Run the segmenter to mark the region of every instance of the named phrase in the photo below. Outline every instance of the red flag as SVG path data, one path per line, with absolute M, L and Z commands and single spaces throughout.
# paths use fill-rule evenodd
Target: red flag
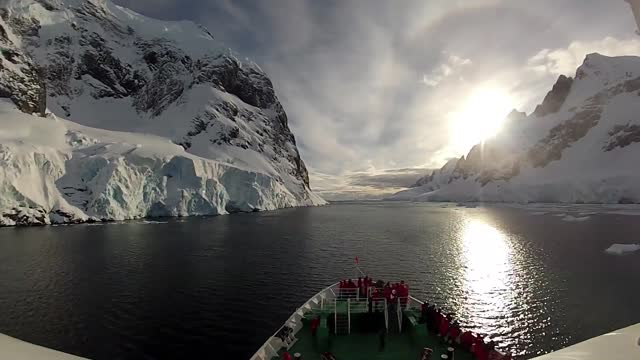
M 359 264 L 359 259 L 357 255 L 355 258 L 356 265 L 357 264 Z

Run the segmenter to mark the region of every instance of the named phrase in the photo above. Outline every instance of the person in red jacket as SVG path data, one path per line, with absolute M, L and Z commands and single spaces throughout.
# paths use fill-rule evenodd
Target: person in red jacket
M 439 334 L 440 329 L 440 325 L 444 317 L 440 309 L 439 308 L 435 310 L 434 316 L 434 320 L 433 329 L 435 334 Z
M 406 294 L 402 296 L 409 296 L 409 288 L 408 284 L 407 284 L 403 281 L 401 281 L 400 285 L 402 289 L 403 294 Z
M 476 339 L 476 341 L 472 347 L 472 352 L 476 360 L 488 360 L 488 356 L 489 354 L 487 350 L 486 345 L 482 336 L 478 335 Z
M 460 339 L 461 331 L 459 326 L 455 321 L 450 327 L 448 337 L 449 335 L 449 339 L 452 343 L 459 344 L 460 344 Z
M 292 359 L 291 355 L 287 352 L 284 352 L 282 355 L 282 359 L 285 360 L 292 360 Z
M 315 336 L 317 332 L 318 328 L 320 324 L 320 320 L 319 317 L 316 317 L 311 320 L 310 325 L 312 336 Z
M 441 316 L 441 318 L 439 328 L 439 334 L 443 339 L 447 336 L 449 328 L 450 322 L 448 318 L 443 316 Z
M 465 350 L 470 351 L 472 346 L 473 345 L 475 341 L 475 337 L 473 335 L 470 331 L 465 331 L 461 336 L 460 341 L 461 339 L 461 344 Z

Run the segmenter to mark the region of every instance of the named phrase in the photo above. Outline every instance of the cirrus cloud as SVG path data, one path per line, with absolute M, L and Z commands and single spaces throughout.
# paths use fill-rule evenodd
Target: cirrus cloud
M 462 67 L 473 65 L 471 59 L 464 59 L 452 54 L 448 56 L 446 61 L 435 68 L 428 74 L 423 75 L 423 81 L 427 86 L 434 87 L 438 85 L 442 81 L 446 78 L 459 72 Z
M 576 68 L 580 66 L 587 54 L 596 52 L 608 56 L 640 55 L 640 41 L 636 37 L 624 39 L 619 39 L 609 36 L 600 40 L 590 41 L 575 41 L 570 43 L 567 48 L 551 49 L 545 48 L 530 58 L 527 63 L 528 67 L 532 70 L 542 73 L 547 73 L 555 75 L 569 75 L 575 73 Z

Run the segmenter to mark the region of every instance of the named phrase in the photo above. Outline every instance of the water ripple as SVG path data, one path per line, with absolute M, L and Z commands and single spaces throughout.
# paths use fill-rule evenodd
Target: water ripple
M 613 259 L 602 252 L 612 242 L 635 241 L 640 227 L 633 217 L 590 214 L 589 222 L 571 223 L 547 213 L 530 214 L 523 210 L 504 208 L 454 208 L 438 204 L 354 203 L 317 208 L 287 209 L 277 212 L 155 222 L 124 222 L 114 226 L 72 226 L 1 230 L 0 237 L 0 331 L 49 347 L 97 359 L 128 358 L 154 359 L 200 357 L 219 357 L 247 358 L 301 304 L 320 289 L 342 278 L 356 275 L 353 258 L 359 256 L 361 267 L 377 278 L 408 281 L 413 294 L 455 313 L 463 326 L 491 336 L 504 349 L 526 358 L 640 321 L 636 306 L 640 301 L 640 288 L 628 285 L 640 283 L 640 253 Z

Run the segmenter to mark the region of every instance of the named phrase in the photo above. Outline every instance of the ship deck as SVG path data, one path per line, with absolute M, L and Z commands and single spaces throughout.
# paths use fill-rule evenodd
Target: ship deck
M 309 328 L 309 320 L 305 318 L 303 329 L 296 334 L 297 340 L 288 351 L 292 358 L 295 353 L 300 353 L 303 359 L 320 359 L 323 352 L 328 351 L 332 353 L 337 360 L 353 360 L 420 359 L 423 348 L 427 347 L 434 350 L 431 359 L 439 359 L 441 354 L 445 354 L 448 346 L 443 343 L 441 339 L 427 331 L 425 324 L 407 325 L 401 333 L 386 333 L 385 338 L 385 347 L 381 348 L 379 334 L 374 332 L 354 332 L 343 335 L 335 335 L 321 328 L 314 337 Z M 455 360 L 472 360 L 471 353 L 456 348 L 455 353 Z M 280 357 L 285 350 L 279 352 Z
M 324 354 L 331 355 L 326 359 L 347 360 L 420 359 L 426 347 L 432 350 L 431 359 L 440 359 L 450 346 L 440 337 L 428 330 L 422 312 L 423 302 L 409 295 L 407 286 L 407 292 L 397 297 L 384 295 L 385 288 L 379 286 L 371 287 L 364 293 L 356 288 L 341 288 L 337 283 L 316 294 L 297 310 L 273 336 L 253 355 L 252 360 L 271 360 L 285 358 L 285 351 L 293 359 L 297 358 L 318 360 L 325 359 Z M 459 360 L 472 360 L 472 354 L 456 345 L 454 349 L 454 357 Z M 316 331 L 312 331 L 315 325 Z

